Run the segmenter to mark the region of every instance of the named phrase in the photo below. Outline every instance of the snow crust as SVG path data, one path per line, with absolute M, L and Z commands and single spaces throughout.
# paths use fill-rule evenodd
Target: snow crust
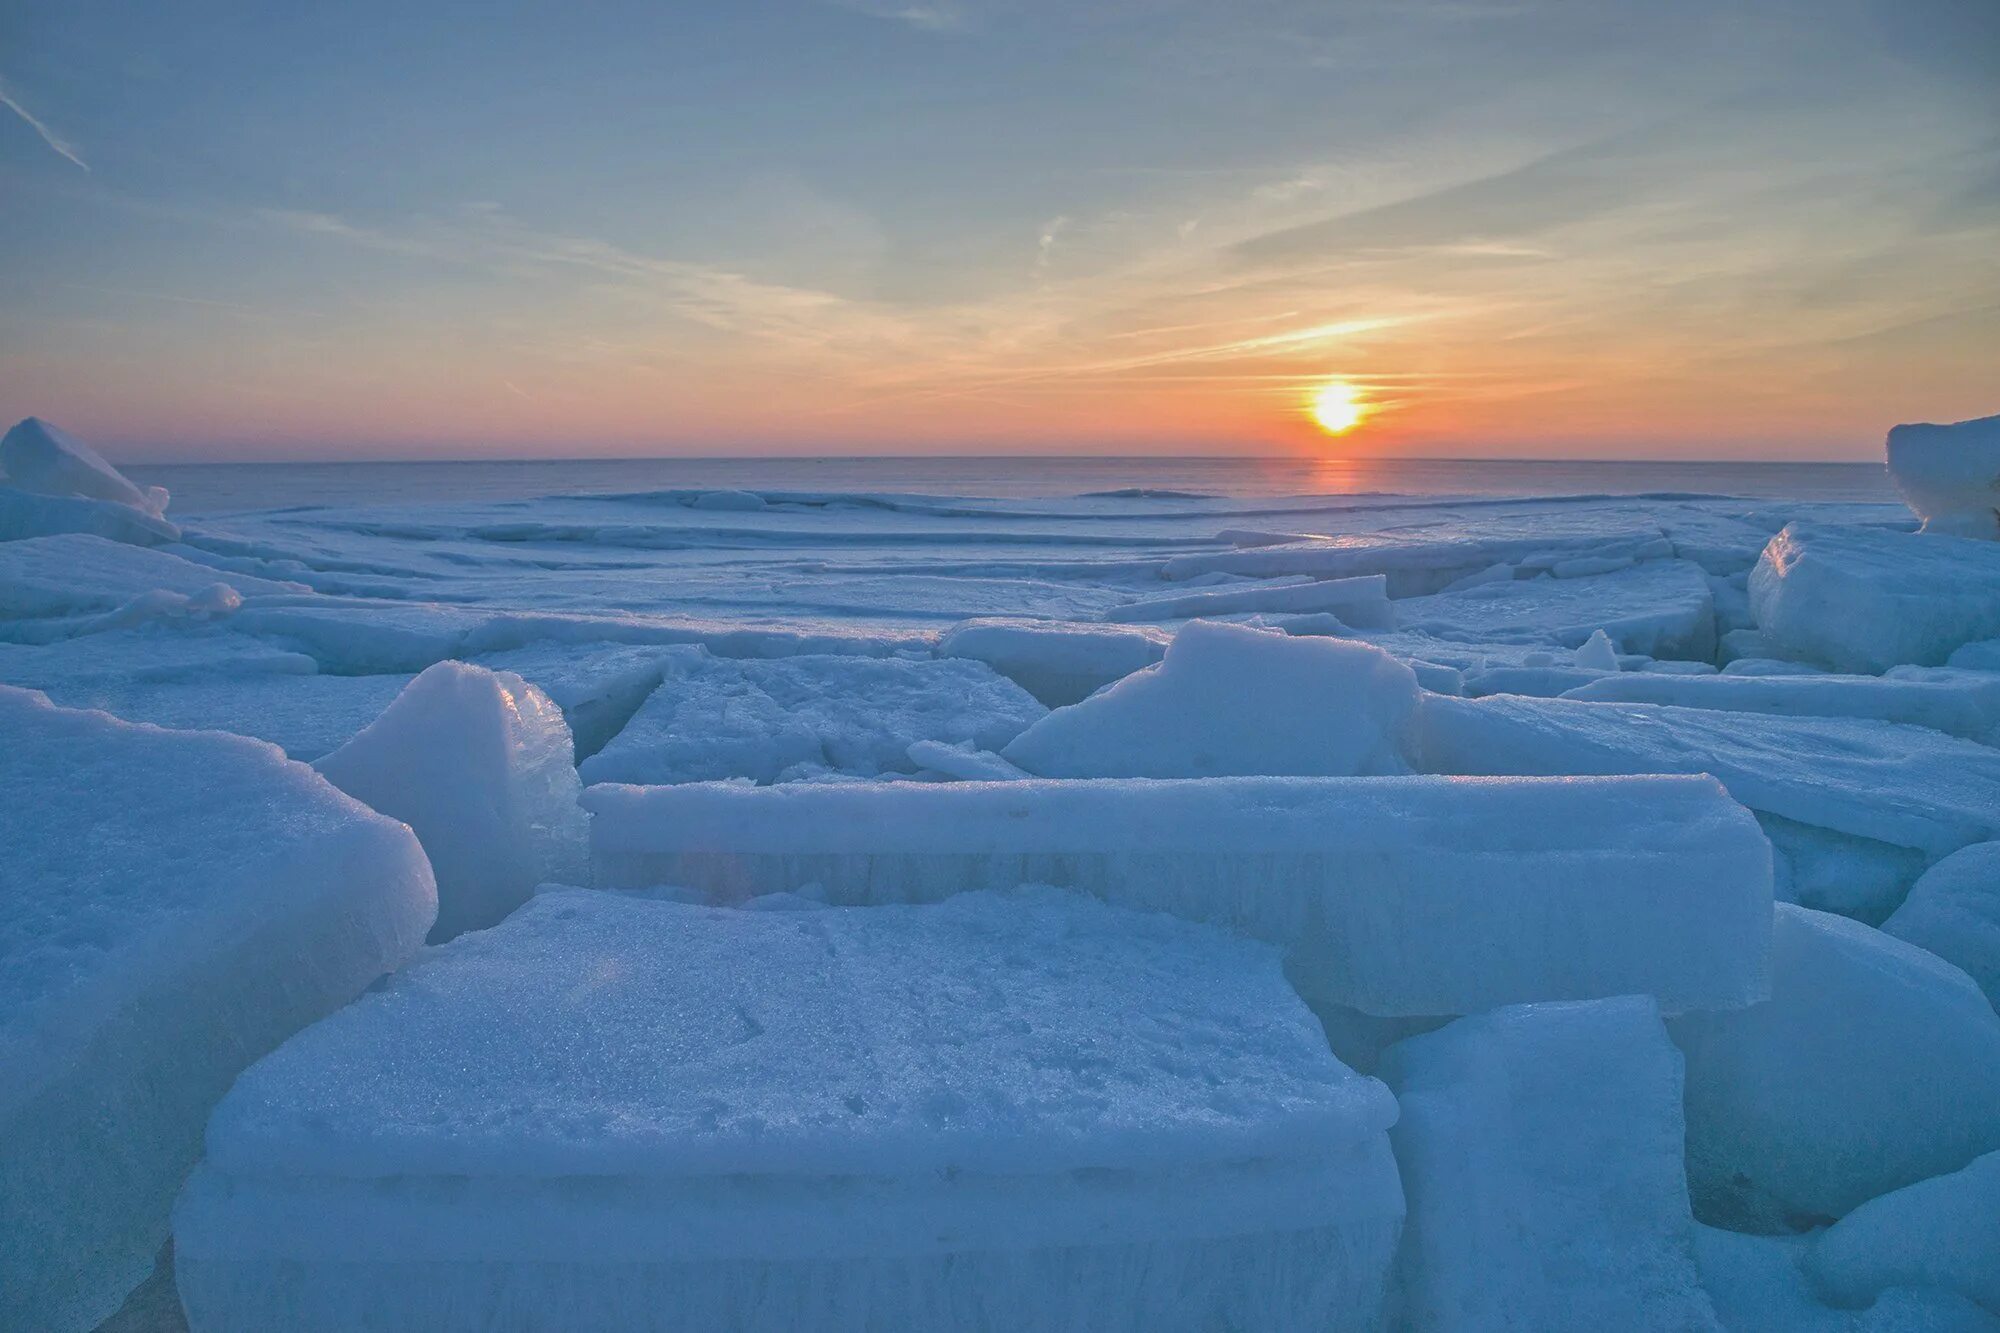
M 1488 781 L 1431 778 L 1030 781 L 938 784 L 599 786 L 588 789 L 594 881 L 601 886 L 684 885 L 719 903 L 810 886 L 834 903 L 936 901 L 966 890 L 1042 882 L 1085 890 L 1112 903 L 1227 925 L 1285 948 L 1293 981 L 1312 999 L 1382 1016 L 1462 1014 L 1522 1001 L 1650 993 L 1668 1010 L 1749 1005 L 1765 995 L 1771 885 L 1769 848 L 1752 819 L 1706 777 Z
M 1281 977 L 1275 952 L 1220 932 L 1049 891 L 966 895 L 942 906 L 745 913 L 590 891 L 549 891 L 497 928 L 456 941 L 266 1059 L 241 1078 L 209 1126 L 207 1164 L 182 1197 L 175 1224 L 180 1288 L 201 1327 L 483 1327 L 563 1308 L 570 1326 L 871 1329 L 960 1321 L 1012 1328 L 1372 1328 L 1380 1306 L 1404 1204 L 1385 1133 L 1397 1110 L 1386 1089 L 1339 1066 Z
M 582 879 L 587 856 L 587 836 L 568 728 L 549 697 L 516 675 L 447 661 L 431 667 L 409 682 L 373 722 L 313 766 L 336 786 L 372 808 L 412 827 L 436 871 L 438 910 L 430 938 L 433 943 L 496 924 L 544 882 Z
M 168 1205 L 198 1155 L 203 1121 L 239 1071 L 299 1028 L 333 1011 L 416 950 L 437 909 L 431 870 L 408 828 L 374 815 L 268 745 L 238 737 L 170 732 L 52 706 L 38 693 L 0 686 L 0 1056 L 0 1327 L 87 1330 L 112 1313 L 149 1272 L 168 1231 Z

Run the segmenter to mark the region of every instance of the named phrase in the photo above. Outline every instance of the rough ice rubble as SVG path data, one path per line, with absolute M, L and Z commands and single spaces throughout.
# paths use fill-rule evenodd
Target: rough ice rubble
M 2000 1009 L 2000 842 L 1986 842 L 1963 848 L 1933 865 L 1919 878 L 1900 907 L 1882 924 L 1883 932 L 1927 950 L 1965 971 Z
M 410 831 L 365 809 L 267 745 L 235 737 L 170 732 L 52 706 L 35 693 L 0 687 L 0 996 L 0 1327 L 86 1330 L 111 1313 L 153 1268 L 174 1193 L 198 1155 L 202 1123 L 239 1071 L 297 1029 L 334 1010 L 418 948 L 437 908 L 431 870 Z
M 546 695 L 514 674 L 445 661 L 416 676 L 371 724 L 313 765 L 336 786 L 372 808 L 412 826 L 436 872 L 438 908 L 432 943 L 494 925 L 544 882 L 581 882 L 587 855 L 587 838 L 569 732 L 559 711 Z
M 1750 1231 L 1794 1230 L 1839 1217 L 1870 1198 L 1967 1164 L 1973 1157 L 2000 1148 L 2000 1017 L 1965 973 L 1915 947 L 1845 918 L 1781 903 L 1775 911 L 1769 1001 L 1734 1012 L 1685 1013 L 1668 1024 L 1686 1058 L 1687 1168 L 1697 1211 L 1706 1221 Z
M 1890 429 L 1886 444 L 1889 475 L 1913 512 L 1923 521 L 1922 532 L 2000 541 L 2000 415 L 1948 424 L 1904 424 Z
M 1763 998 L 1770 927 L 1770 850 L 1753 820 L 1708 777 L 1489 781 L 1431 778 L 1221 778 L 1196 781 L 1117 780 L 926 784 L 599 786 L 588 789 L 594 881 L 602 887 L 686 886 L 719 903 L 816 884 L 830 901 L 848 904 L 935 900 L 973 889 L 1043 882 L 1082 889 L 1116 904 L 1220 923 L 1286 949 L 1291 977 L 1309 999 L 1386 1017 L 1464 1014 L 1522 1001 L 1650 993 L 1669 1011 L 1746 1005 Z
M 1878 674 L 1898 665 L 1940 666 L 1962 645 L 2000 636 L 2000 544 L 1950 536 L 1921 536 L 1879 528 L 1792 523 L 1770 542 L 1749 579 L 1749 593 L 1761 640 L 1780 651 L 1755 655 L 1790 657 L 1847 673 Z
M 830 772 L 868 777 L 914 771 L 908 748 L 916 741 L 971 742 L 981 750 L 996 751 L 1047 711 L 1023 689 L 981 662 L 963 658 L 911 659 L 810 655 L 768 660 L 723 659 L 698 648 L 678 648 L 664 658 L 663 680 L 618 735 L 581 765 L 583 781 L 662 784 L 743 777 L 766 783 Z
M 1802 1267 L 1818 1292 L 1831 1303 L 1848 1307 L 1868 1305 L 1888 1288 L 1941 1288 L 1956 1292 L 2000 1318 L 2000 1151 L 1983 1155 L 1956 1172 L 1924 1180 L 1864 1203 L 1817 1237 L 1805 1252 Z
M 1326 638 L 1300 637 L 1219 622 L 1193 621 L 1178 631 L 1160 664 L 1121 680 L 1078 704 L 1054 711 L 1026 728 L 1000 751 L 1004 758 L 1028 772 L 1047 777 L 1203 777 L 1223 775 L 1342 776 L 1407 772 L 1401 742 L 1417 703 L 1418 687 L 1410 668 L 1370 644 Z
M 1414 1329 L 1516 1330 L 1603 1329 L 1681 1333 L 1718 1327 L 1694 1265 L 1690 1206 L 1682 1160 L 1681 1062 L 1650 999 L 1627 997 L 1577 1003 L 1520 1005 L 1458 1020 L 1438 1031 L 1399 1042 L 1386 1055 L 1381 1074 L 1396 1092 L 1401 1114 L 1391 1133 L 1407 1195 L 1408 1219 L 1398 1262 L 1400 1323 Z
M 27 493 L 57 497 L 75 497 L 127 506 L 158 518 L 169 503 L 167 491 L 156 486 L 141 491 L 92 449 L 45 421 L 30 416 L 15 425 L 0 440 L 0 469 L 9 485 Z
M 1056 708 L 1079 702 L 1106 685 L 1160 661 L 1169 637 L 1157 629 L 1108 625 L 992 619 L 975 619 L 955 625 L 940 638 L 935 651 L 940 658 L 969 658 L 983 662 L 1021 686 L 1048 708 Z
M 1792 717 L 1854 717 L 1920 726 L 1989 745 L 2000 738 L 2000 675 L 1921 668 L 1896 668 L 1889 677 L 1826 675 L 1743 675 L 1690 676 L 1626 673 L 1589 682 L 1565 692 L 1563 698 L 1599 702 L 1632 702 Z
M 1266 948 L 1223 933 L 1049 891 L 968 895 L 939 906 L 758 912 L 704 908 L 598 891 L 547 891 L 496 929 L 459 939 L 278 1051 L 241 1078 L 209 1125 L 207 1162 L 181 1197 L 175 1228 L 179 1285 L 197 1328 L 223 1330 L 543 1326 L 645 1328 L 1369 1329 L 1376 1325 L 1404 1205 L 1385 1130 L 1397 1112 L 1386 1089 L 1339 1066 Z

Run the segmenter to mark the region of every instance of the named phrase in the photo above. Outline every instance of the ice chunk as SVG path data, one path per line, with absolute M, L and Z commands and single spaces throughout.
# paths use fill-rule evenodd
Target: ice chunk
M 723 783 L 649 788 L 604 786 L 587 789 L 595 880 L 600 886 L 684 885 L 722 903 L 818 883 L 835 903 L 936 900 L 966 890 L 1038 882 L 1083 889 L 1118 904 L 1228 925 L 1287 949 L 1293 978 L 1309 998 L 1387 1017 L 1471 1013 L 1519 1001 L 1650 993 L 1668 1010 L 1753 1003 L 1765 994 L 1764 960 L 1770 928 L 1770 851 L 1753 820 L 1708 778 L 1645 777 L 1620 780 L 1499 781 L 1423 778 L 1252 778 L 749 786 Z
M 1864 1203 L 1816 1238 L 1805 1254 L 1803 1268 L 1820 1294 L 1834 1305 L 1864 1306 L 1889 1287 L 1938 1287 L 1957 1292 L 2000 1317 L 2000 1151 L 1981 1156 L 1957 1172 L 1925 1180 Z
M 169 498 L 166 491 L 157 487 L 140 490 L 92 449 L 43 420 L 31 416 L 14 425 L 0 440 L 0 470 L 12 486 L 22 491 L 53 497 L 80 497 L 124 505 L 157 516 L 164 512 Z
M 1217 622 L 1195 621 L 1180 629 L 1161 663 L 1034 723 L 1004 748 L 1002 756 L 1026 771 L 1048 777 L 1199 777 L 1236 774 L 1335 776 L 1408 772 L 1401 746 L 1420 692 L 1411 669 L 1379 649 L 1356 641 L 1300 637 Z
M 1774 653 L 1846 672 L 1877 674 L 1897 664 L 1940 665 L 1964 644 L 2000 636 L 2000 545 L 1957 537 L 1926 537 L 1874 528 L 1792 523 L 1770 542 L 1750 578 L 1750 598 L 1762 637 L 1783 651 Z
M 155 681 L 314 673 L 317 664 L 310 658 L 245 635 L 188 622 L 157 622 L 137 628 L 119 629 L 37 645 L 0 643 L 0 682 L 36 689 L 110 682 Z
M 1958 1294 L 1938 1288 L 1890 1288 L 1865 1310 L 1838 1310 L 1817 1300 L 1798 1264 L 1807 1242 L 1797 1237 L 1746 1235 L 1696 1224 L 1695 1250 L 1704 1283 L 1725 1326 L 1734 1333 L 2000 1333 L 2000 1320 Z
M 1388 597 L 1384 575 L 1372 575 L 1269 586 L 1252 586 L 1150 599 L 1114 607 L 1102 613 L 1105 620 L 1115 622 L 1166 621 L 1248 613 L 1331 612 L 1353 628 L 1392 628 L 1396 619 Z
M 1705 1220 L 1748 1230 L 1796 1229 L 1837 1218 L 1870 1198 L 1963 1165 L 2000 1145 L 2000 1017 L 1963 972 L 1912 946 L 1840 917 L 1781 903 L 1775 911 L 1770 1001 L 1732 1013 L 1689 1013 L 1669 1025 L 1687 1060 L 1688 1167 L 1697 1210 Z
M 381 714 L 409 682 L 409 676 L 341 676 L 317 674 L 237 674 L 206 679 L 150 680 L 91 679 L 48 684 L 45 689 L 53 701 L 67 707 L 99 709 L 128 720 L 183 730 L 219 730 L 270 741 L 295 760 L 312 761 L 342 746 Z
M 1470 700 L 1428 695 L 1419 709 L 1419 767 L 1435 772 L 1471 774 L 1539 774 L 1709 772 L 1721 779 L 1736 799 L 1752 809 L 1809 825 L 1942 856 L 1969 843 L 2000 837 L 2000 751 L 1921 728 L 1859 718 L 1792 718 L 1654 705 L 1495 697 Z
M 962 622 L 944 634 L 936 647 L 938 657 L 978 659 L 1017 683 L 1047 707 L 1055 708 L 1078 702 L 1104 686 L 1159 661 L 1169 639 L 1163 632 L 1148 628 L 1069 623 L 980 619 Z
M 153 1269 L 174 1193 L 199 1154 L 201 1125 L 240 1070 L 300 1027 L 339 1007 L 418 948 L 436 910 L 431 871 L 409 830 L 369 812 L 269 746 L 229 736 L 170 732 L 52 706 L 38 693 L 0 687 L 0 1081 L 0 1328 L 65 1331 L 93 1328 Z
M 1403 1320 L 1411 1329 L 1595 1329 L 1684 1331 L 1717 1327 L 1708 1298 L 1699 1283 L 1691 1247 L 1692 1219 L 1682 1160 L 1681 1062 L 1650 999 L 1625 997 L 1578 1003 L 1520 1005 L 1458 1020 L 1437 1032 L 1408 1039 L 1389 1049 L 1381 1072 L 1397 1094 L 1401 1115 L 1391 1133 L 1408 1199 L 1408 1221 L 1397 1270 Z
M 763 661 L 720 659 L 700 649 L 681 648 L 666 655 L 663 681 L 616 737 L 580 767 L 585 782 L 670 783 L 746 777 L 765 784 L 824 770 L 862 776 L 914 771 L 908 747 L 918 740 L 971 743 L 994 752 L 1047 711 L 1023 690 L 979 661 L 958 658 L 922 660 L 810 655 Z
M 204 595 L 219 582 L 245 596 L 264 594 L 301 594 L 309 591 L 301 585 L 223 571 L 182 558 L 167 551 L 139 547 L 86 534 L 68 534 L 0 543 L 0 617 L 51 616 L 113 610 L 144 594 L 160 591 L 188 596 Z
M 2000 1009 L 2000 842 L 1985 842 L 1961 849 L 1930 867 L 1910 890 L 1903 904 L 1882 924 L 1883 932 L 1927 950 L 1964 970 Z
M 926 740 L 913 743 L 908 750 L 910 760 L 922 771 L 962 780 L 1012 780 L 1028 777 L 1026 773 L 997 754 L 977 749 L 968 743 L 952 745 L 937 741 Z
M 2000 672 L 2000 637 L 1966 644 L 1955 650 L 1947 661 L 1948 668 L 1976 671 Z
M 1870 718 L 1924 727 L 1989 744 L 2000 737 L 2000 676 L 1912 667 L 1908 673 L 1886 678 L 1871 676 L 1670 676 L 1632 673 L 1598 680 L 1570 690 L 1564 697 L 1583 700 L 1650 703 L 1779 716 Z
M 1921 531 L 2000 541 L 2000 415 L 1950 424 L 1904 424 L 1890 429 L 1886 444 L 1889 475 L 1911 510 L 1924 520 Z
M 1575 661 L 1578 666 L 1595 671 L 1616 672 L 1621 669 L 1617 650 L 1606 632 L 1600 628 L 1592 632 L 1588 640 L 1576 650 Z
M 436 870 L 439 906 L 432 942 L 496 924 L 544 882 L 582 882 L 587 844 L 568 729 L 548 696 L 516 675 L 445 661 L 417 675 L 371 725 L 313 765 L 338 787 L 379 811 L 412 826 Z
M 1204 928 L 1045 891 L 865 910 L 734 911 L 595 892 L 544 892 L 498 929 L 459 939 L 246 1073 L 209 1125 L 208 1159 L 176 1211 L 177 1273 L 193 1324 L 204 1329 L 493 1328 L 1204 1330 L 1219 1328 L 1366 1330 L 1376 1327 L 1403 1206 L 1385 1131 L 1396 1111 L 1386 1088 L 1337 1064 L 1267 948 Z
M 0 541 L 73 533 L 85 533 L 120 542 L 143 545 L 179 541 L 181 529 L 149 511 L 109 501 L 77 497 L 46 496 L 0 485 Z
M 1525 579 L 1487 583 L 1459 591 L 1407 599 L 1396 604 L 1398 626 L 1440 638 L 1476 643 L 1516 643 L 1576 649 L 1601 632 L 1619 651 L 1661 658 L 1712 659 L 1717 648 L 1713 592 L 1701 568 L 1685 561 L 1662 560 L 1643 563 L 1620 571 L 1580 577 Z

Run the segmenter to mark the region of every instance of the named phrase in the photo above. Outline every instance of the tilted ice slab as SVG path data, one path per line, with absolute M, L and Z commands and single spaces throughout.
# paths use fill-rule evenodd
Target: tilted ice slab
M 144 545 L 178 541 L 182 535 L 180 528 L 147 510 L 105 500 L 73 496 L 53 496 L 37 494 L 0 484 L 0 542 L 78 532 L 120 542 Z
M 1721 779 L 1733 797 L 1754 811 L 1939 857 L 1967 844 L 2000 836 L 2000 751 L 1925 729 L 1868 719 L 1779 717 L 1655 705 L 1495 697 L 1473 700 L 1426 696 L 1419 714 L 1419 766 L 1427 771 L 1465 774 L 1710 773 Z
M 1564 698 L 1597 702 L 1632 702 L 1791 717 L 1867 718 L 1922 727 L 1989 744 L 2000 738 L 2000 675 L 1921 668 L 1898 668 L 1895 676 L 1676 676 L 1632 672 L 1602 678 L 1567 691 Z
M 1078 702 L 1104 686 L 1160 660 L 1168 640 L 1163 632 L 1148 628 L 1073 623 L 975 619 L 956 625 L 940 638 L 935 651 L 940 658 L 968 658 L 981 661 L 1020 685 L 1043 704 L 1053 709 Z
M 1401 1114 L 1392 1134 L 1410 1209 L 1397 1279 L 1403 1325 L 1418 1329 L 1516 1330 L 1607 1329 L 1676 1333 L 1719 1328 L 1694 1266 L 1690 1204 L 1683 1166 L 1682 1066 L 1651 1000 L 1634 996 L 1586 1002 L 1513 1006 L 1456 1021 L 1437 1032 L 1407 1039 L 1389 1050 L 1381 1072 L 1396 1092 Z
M 666 657 L 663 681 L 618 735 L 580 767 L 584 782 L 676 783 L 742 777 L 765 783 L 827 771 L 867 776 L 915 770 L 907 749 L 916 741 L 969 742 L 995 752 L 1047 711 L 1025 691 L 981 662 L 957 658 L 922 660 L 817 655 L 768 660 L 716 659 L 703 650 L 682 648 Z
M 1419 693 L 1411 669 L 1371 644 L 1327 638 L 1304 637 L 1218 622 L 1194 621 L 1181 628 L 1159 664 L 1036 721 L 1006 746 L 1002 756 L 1025 771 L 1046 777 L 1205 777 L 1225 775 L 1344 776 L 1408 772 L 1401 748 Z
M 297 1029 L 338 1007 L 418 948 L 437 908 L 431 871 L 410 831 L 365 809 L 265 744 L 225 736 L 169 732 L 51 706 L 40 695 L 2 687 L 0 694 L 0 1082 L 0 1327 L 74 1331 L 94 1327 L 152 1270 L 174 1193 L 199 1154 L 202 1123 L 239 1071 Z
M 1103 620 L 1114 622 L 1157 622 L 1236 614 L 1330 612 L 1354 628 L 1391 628 L 1397 619 L 1388 597 L 1385 576 L 1374 575 L 1311 581 L 1303 583 L 1223 589 L 1142 600 L 1114 607 L 1103 613 Z
M 1983 1155 L 1959 1171 L 1922 1181 L 1865 1203 L 1813 1240 L 1802 1265 L 1817 1290 L 1829 1300 L 1845 1307 L 1872 1303 L 1886 1288 L 1935 1287 L 1957 1292 L 2000 1318 L 2000 1150 Z
M 1793 523 L 1771 541 L 1749 579 L 1749 593 L 1761 636 L 1785 655 L 1845 672 L 1879 673 L 1899 664 L 1940 666 L 1962 645 L 2000 636 L 2000 544 L 1959 537 L 1919 535 L 1876 528 Z
M 473 663 L 495 671 L 514 673 L 541 689 L 563 711 L 579 759 L 595 754 L 621 729 L 660 682 L 669 648 L 647 644 L 543 642 L 477 656 Z
M 1915 883 L 1902 903 L 1882 925 L 1883 932 L 1929 951 L 1966 972 L 1996 1006 L 2000 1009 L 2000 842 L 1984 842 L 1961 849 L 1930 867 Z
M 1117 904 L 1227 925 L 1285 948 L 1292 977 L 1310 998 L 1384 1016 L 1465 1014 L 1520 1001 L 1651 993 L 1670 1011 L 1749 1004 L 1764 996 L 1771 894 L 1769 848 L 1750 816 L 1706 778 L 1655 778 L 1481 781 L 1428 778 L 1246 778 L 921 784 L 605 786 L 588 789 L 594 873 L 599 886 L 686 885 L 721 903 L 816 884 L 835 903 L 934 901 L 967 890 L 1043 882 L 1082 889 Z
M 587 857 L 587 838 L 569 732 L 557 707 L 538 689 L 513 674 L 445 661 L 414 678 L 371 724 L 313 765 L 335 785 L 382 813 L 407 822 L 415 831 L 436 871 L 438 904 L 432 942 L 493 925 L 525 900 L 541 882 L 580 882 Z
M 1697 566 L 1683 561 L 1655 560 L 1613 572 L 1577 577 L 1552 577 L 1485 583 L 1460 591 L 1404 600 L 1396 604 L 1398 626 L 1437 637 L 1471 642 L 1520 643 L 1575 649 L 1601 629 L 1620 651 L 1664 658 L 1709 659 L 1716 650 L 1713 594 L 1705 574 Z
M 31 416 L 12 426 L 0 440 L 0 470 L 7 482 L 19 490 L 52 497 L 77 497 L 123 505 L 157 516 L 165 511 L 169 494 L 158 486 L 141 490 L 92 449 L 46 421 Z
M 178 1285 L 196 1327 L 212 1330 L 511 1327 L 657 1329 L 1366 1329 L 1375 1328 L 1403 1207 L 1385 1130 L 1396 1114 L 1387 1089 L 1338 1065 L 1268 948 L 1205 928 L 1049 891 L 969 895 L 939 906 L 773 911 L 713 909 L 592 891 L 546 891 L 499 928 L 460 939 L 290 1043 L 243 1076 L 209 1125 L 207 1162 L 180 1200 L 175 1229 Z
M 1839 1217 L 1870 1198 L 1960 1166 L 2000 1147 L 2000 1018 L 1966 974 L 1923 951 L 1845 918 L 1781 903 L 1776 911 L 1769 1001 L 1732 1013 L 1691 1013 L 1671 1020 L 1670 1030 L 1687 1058 L 1688 1170 L 1696 1207 L 1705 1220 L 1745 1230 L 1795 1230 Z
M 69 534 L 0 543 L 0 616 L 56 616 L 111 610 L 147 593 L 158 591 L 195 596 L 221 583 L 241 595 L 305 593 L 304 586 L 230 572 L 184 559 L 165 550 L 145 548 L 84 534 Z
M 1885 443 L 1889 475 L 1911 510 L 1924 520 L 1922 531 L 1927 534 L 1945 534 L 2000 541 L 2000 415 L 1948 424 L 1904 424 L 1892 428 Z

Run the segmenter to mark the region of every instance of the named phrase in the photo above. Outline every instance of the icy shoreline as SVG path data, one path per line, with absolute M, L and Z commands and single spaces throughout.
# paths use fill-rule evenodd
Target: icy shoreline
M 190 1326 L 1265 1328 L 2000 1329 L 2000 1015 L 2000 542 L 1981 541 L 1957 473 L 1927 461 L 1932 531 L 1901 505 L 1687 496 L 1233 498 L 1141 491 L 1060 500 L 741 490 L 281 509 L 187 520 L 39 426 L 0 511 L 0 749 L 7 892 L 0 900 L 0 1113 L 0 1324 L 86 1331 L 120 1306 L 174 1226 Z

